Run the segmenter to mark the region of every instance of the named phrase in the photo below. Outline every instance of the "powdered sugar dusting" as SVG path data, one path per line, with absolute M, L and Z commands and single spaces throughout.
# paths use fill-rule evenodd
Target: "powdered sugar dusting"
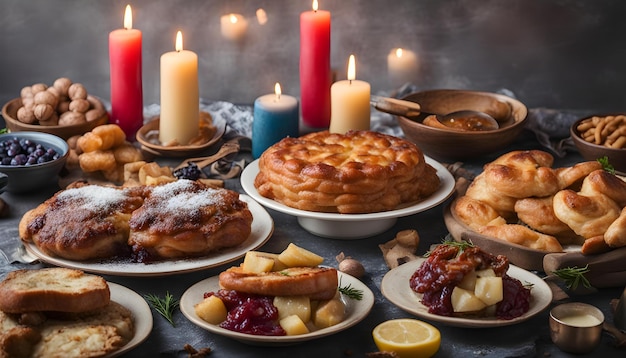
M 114 188 L 95 185 L 90 185 L 76 188 L 67 189 L 58 195 L 58 200 L 63 201 L 75 201 L 80 204 L 80 209 L 87 209 L 91 211 L 101 211 L 119 203 L 125 199 L 126 195 L 124 191 Z
M 176 213 L 192 211 L 205 207 L 220 204 L 223 200 L 222 191 L 217 189 L 206 187 L 208 188 L 196 189 L 197 184 L 189 180 L 178 180 L 171 183 L 156 187 L 152 192 L 150 201 L 159 203 L 159 209 L 167 213 Z

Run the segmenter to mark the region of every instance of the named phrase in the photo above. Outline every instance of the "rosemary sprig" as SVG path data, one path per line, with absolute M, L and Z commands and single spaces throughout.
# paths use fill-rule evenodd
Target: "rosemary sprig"
M 563 268 L 553 271 L 554 274 L 565 281 L 566 287 L 573 290 L 577 289 L 579 284 L 582 284 L 586 288 L 590 288 L 591 284 L 585 276 L 586 273 L 591 272 L 587 265 L 583 266 L 585 267 L 580 268 L 576 266 Z
M 343 294 L 352 299 L 360 301 L 363 297 L 363 291 L 355 288 L 351 287 L 351 283 L 346 286 L 341 286 L 341 280 L 339 283 L 339 289 L 338 287 L 339 292 Z
M 615 174 L 615 170 L 613 166 L 610 164 L 607 156 L 603 156 L 605 157 L 599 158 L 596 160 L 602 165 L 603 169 L 611 174 Z
M 144 296 L 145 298 L 156 311 L 168 320 L 168 322 L 174 327 L 173 316 L 174 311 L 179 305 L 179 300 L 175 299 L 168 291 L 164 298 L 154 294 L 148 294 Z
M 458 247 L 460 251 L 463 251 L 468 248 L 473 247 L 474 247 L 474 244 L 470 242 L 466 241 L 461 241 L 461 242 L 453 240 L 454 239 L 444 239 L 441 244 L 441 245 L 445 245 L 454 246 Z M 428 250 L 423 256 L 423 257 L 428 258 L 432 252 L 432 250 Z

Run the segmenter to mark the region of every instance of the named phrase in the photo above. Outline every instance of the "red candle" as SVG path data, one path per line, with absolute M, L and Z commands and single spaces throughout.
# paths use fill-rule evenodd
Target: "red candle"
M 329 11 L 322 11 L 317 9 L 317 0 L 313 0 L 313 11 L 303 12 L 300 17 L 300 64 L 301 108 L 304 125 L 317 128 L 329 126 L 331 109 L 330 104 L 330 89 L 332 80 L 330 66 L 330 23 L 331 17 Z
M 127 140 L 135 140 L 135 135 L 137 131 L 143 124 L 142 65 L 142 32 L 132 28 L 132 9 L 127 5 L 124 18 L 124 29 L 113 30 L 109 35 L 109 48 L 111 95 L 111 121 L 121 127 L 126 134 Z

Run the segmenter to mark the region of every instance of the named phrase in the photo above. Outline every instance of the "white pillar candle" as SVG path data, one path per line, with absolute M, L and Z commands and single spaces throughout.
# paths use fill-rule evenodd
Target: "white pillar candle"
M 370 130 L 370 84 L 364 81 L 356 80 L 355 58 L 352 54 L 349 59 L 348 72 L 348 79 L 336 82 L 331 87 L 331 118 L 329 131 L 332 133 L 338 133 L 343 134 L 350 130 Z
M 176 41 L 176 51 L 166 53 L 161 56 L 160 63 L 160 79 L 161 109 L 159 127 L 159 140 L 163 145 L 174 144 L 185 145 L 198 134 L 199 126 L 199 95 L 198 72 L 198 58 L 194 52 L 182 49 L 182 33 L 178 31 Z
M 388 73 L 392 86 L 399 86 L 404 84 L 404 83 L 413 81 L 417 75 L 418 65 L 418 59 L 416 54 L 412 51 L 400 48 L 395 48 L 387 55 Z

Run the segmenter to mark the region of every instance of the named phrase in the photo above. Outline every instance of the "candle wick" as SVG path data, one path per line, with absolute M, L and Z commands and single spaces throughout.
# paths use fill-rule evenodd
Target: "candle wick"
M 353 84 L 352 83 L 352 79 L 349 80 L 349 85 Z

